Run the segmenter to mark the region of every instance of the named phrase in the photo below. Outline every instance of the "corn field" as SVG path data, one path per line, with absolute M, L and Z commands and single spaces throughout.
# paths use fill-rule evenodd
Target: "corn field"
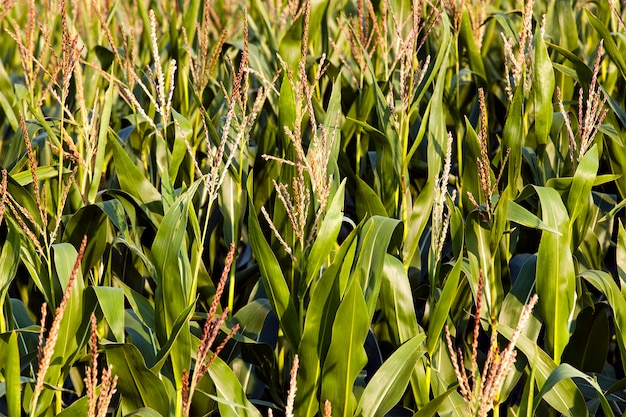
M 626 131 L 626 3 L 617 1 L 535 0 L 3 0 L 0 13 L 0 415 L 23 416 L 425 417 L 430 416 L 626 416 Z

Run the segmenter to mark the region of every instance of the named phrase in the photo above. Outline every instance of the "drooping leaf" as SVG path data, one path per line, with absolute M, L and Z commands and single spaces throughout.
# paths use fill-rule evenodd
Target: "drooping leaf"
M 376 372 L 363 392 L 357 408 L 357 414 L 366 417 L 382 417 L 397 404 L 404 393 L 413 369 L 411 365 L 416 363 L 420 356 L 426 353 L 424 342 L 426 338 L 425 334 L 421 333 L 406 342 L 391 355 Z
M 122 394 L 122 412 L 127 413 L 145 407 L 152 408 L 164 416 L 169 414 L 169 407 L 167 391 L 162 381 L 146 367 L 140 351 L 133 344 L 109 344 L 105 346 L 107 361 L 112 367 L 112 374 L 118 376 L 117 390 Z
M 207 371 L 215 385 L 218 398 L 226 401 L 219 401 L 219 405 L 220 415 L 227 417 L 261 417 L 261 413 L 254 407 L 246 397 L 243 389 L 237 378 L 229 366 L 218 357 L 207 367 Z

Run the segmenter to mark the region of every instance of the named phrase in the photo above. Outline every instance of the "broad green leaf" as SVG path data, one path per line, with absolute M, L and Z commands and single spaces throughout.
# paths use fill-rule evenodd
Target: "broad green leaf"
M 328 258 L 336 243 L 343 219 L 343 211 L 345 195 L 345 179 L 336 192 L 329 205 L 318 232 L 307 258 L 306 271 L 306 279 L 303 287 L 302 284 L 299 293 L 300 298 L 308 290 L 314 277 L 319 274 L 324 263 L 328 262 Z
M 123 289 L 103 286 L 91 286 L 96 295 L 99 305 L 110 328 L 117 342 L 120 343 L 124 343 L 124 293 Z
M 405 342 L 419 333 L 423 332 L 417 322 L 414 304 L 410 282 L 402 263 L 392 255 L 386 254 L 383 272 L 379 303 L 386 320 L 390 327 L 392 340 L 399 345 Z
M 92 179 L 89 188 L 87 202 L 94 202 L 99 188 L 103 172 L 106 170 L 105 164 L 105 160 L 110 121 L 112 113 L 112 107 L 117 96 L 116 92 L 117 90 L 115 84 L 111 82 L 105 94 L 105 100 L 101 115 L 100 116 L 100 121 L 97 145 L 96 146 L 96 156 L 92 175 Z
M 429 320 L 427 348 L 429 355 L 432 356 L 438 343 L 441 339 L 442 331 L 447 320 L 450 309 L 456 297 L 461 271 L 462 260 L 460 259 L 455 262 L 454 266 L 448 275 L 439 298 L 435 303 Z
M 130 159 L 117 140 L 108 141 L 113 150 L 113 157 L 115 162 L 116 170 L 121 189 L 127 192 L 145 205 L 156 202 L 161 201 L 161 196 L 157 189 L 147 180 L 145 175 Z
M 428 181 L 415 200 L 409 217 L 408 224 L 404 225 L 406 232 L 403 248 L 403 264 L 407 270 L 409 266 L 420 267 L 415 263 L 422 260 L 420 258 L 419 247 L 420 241 L 424 230 L 430 219 L 433 205 L 434 182 Z
M 36 173 L 38 181 L 44 181 L 53 178 L 58 178 L 59 174 L 59 168 L 54 166 L 38 166 L 36 169 Z M 32 174 L 30 170 L 25 170 L 18 173 L 12 174 L 12 178 L 18 183 L 22 186 L 26 186 L 33 183 L 33 179 Z M 72 171 L 66 168 L 62 168 L 61 170 L 64 175 L 72 173 Z
M 536 410 L 540 401 L 545 394 L 556 386 L 560 381 L 568 379 L 577 378 L 583 379 L 588 383 L 596 390 L 604 412 L 606 417 L 614 415 L 603 392 L 603 390 L 593 378 L 575 368 L 568 364 L 562 364 L 555 368 L 543 385 L 540 391 L 535 399 L 534 410 Z
M 168 339 L 159 351 L 155 359 L 155 364 L 149 369 L 155 373 L 159 373 L 166 359 L 177 352 L 170 354 L 173 348 L 176 348 L 175 344 L 181 337 L 186 344 L 185 338 L 188 337 L 189 323 L 194 311 L 195 303 L 191 303 L 186 309 L 181 312 L 174 323 Z M 186 362 L 184 358 L 181 358 L 183 363 Z M 183 356 L 187 351 L 182 351 Z
M 469 60 L 469 67 L 473 74 L 477 75 L 476 83 L 481 86 L 486 86 L 488 80 L 480 50 L 480 49 L 476 44 L 474 36 L 475 31 L 472 26 L 470 14 L 467 8 L 463 8 L 462 12 L 460 32 L 460 39 L 466 48 Z
M 423 329 L 418 325 L 411 285 L 402 262 L 392 255 L 386 254 L 383 272 L 383 278 L 380 291 L 379 305 L 387 323 L 392 341 L 395 345 L 399 345 L 419 334 L 425 334 Z M 428 402 L 430 387 L 424 375 L 424 359 L 413 365 L 413 372 L 411 376 L 411 385 L 416 401 L 424 403 Z
M 623 55 L 619 48 L 613 39 L 611 31 L 603 24 L 601 20 L 596 17 L 589 9 L 585 9 L 586 15 L 590 23 L 603 40 L 605 50 L 610 57 L 612 62 L 615 63 L 623 78 L 626 78 L 626 63 L 624 60 Z
M 368 309 L 358 280 L 353 279 L 338 309 L 332 328 L 332 337 L 326 360 L 323 367 L 321 390 L 321 398 L 330 400 L 333 408 L 333 415 L 340 417 L 353 416 L 357 404 L 353 389 L 357 377 L 367 362 L 367 357 L 363 346 L 366 338 L 369 326 L 368 317 L 363 313 Z
M 399 221 L 395 219 L 378 216 L 374 216 L 366 221 L 362 228 L 359 238 L 357 253 L 357 258 L 354 265 L 352 278 L 357 280 L 363 290 L 367 307 L 367 317 L 371 320 L 378 300 L 378 296 L 382 279 L 382 272 L 384 264 L 386 252 Z
M 570 323 L 573 318 L 576 292 L 574 263 L 570 247 L 569 216 L 560 196 L 555 189 L 536 186 L 534 188 L 538 195 L 541 203 L 543 222 L 560 231 L 561 236 L 548 232 L 543 233 L 539 246 L 537 262 L 537 292 L 539 296 L 538 311 L 543 319 L 546 330 L 546 342 L 548 350 L 553 356 L 555 363 L 560 363 L 562 353 L 569 340 L 569 333 Z
M 122 410 L 125 414 L 143 407 L 148 407 L 154 409 L 164 416 L 169 414 L 169 401 L 166 389 L 160 378 L 149 370 L 145 364 L 140 351 L 132 344 L 107 344 L 105 349 L 107 361 L 112 367 L 112 374 L 119 376 L 117 388 L 122 397 Z
M 525 142 L 526 134 L 524 127 L 524 88 L 521 86 L 516 88 L 511 106 L 508 113 L 502 134 L 502 145 L 503 149 L 510 149 L 508 161 L 507 188 L 511 189 L 510 195 L 517 195 L 518 187 L 517 182 L 521 172 L 522 160 L 522 148 Z
M 300 360 L 300 366 L 297 376 L 298 395 L 296 395 L 295 408 L 295 415 L 309 417 L 317 414 L 319 406 L 318 391 L 321 382 L 322 364 L 325 359 L 331 339 L 333 321 L 337 314 L 337 310 L 341 301 L 341 285 L 339 281 L 339 276 L 342 266 L 346 262 L 351 267 L 356 247 L 357 230 L 355 229 L 346 239 L 335 256 L 334 261 L 324 272 L 321 278 L 313 283 L 310 293 L 310 299 L 305 320 L 303 334 L 298 349 Z
M 125 415 L 125 417 L 162 417 L 162 414 L 151 408 L 144 407 L 136 410 L 130 413 Z
M 83 317 L 83 295 L 84 283 L 81 270 L 79 267 L 77 275 L 70 293 L 65 311 L 61 320 L 58 335 L 50 365 L 45 375 L 45 383 L 52 387 L 62 387 L 63 382 L 68 375 L 69 370 L 67 364 L 72 363 L 87 339 L 88 329 L 87 322 Z M 72 270 L 77 258 L 77 251 L 73 246 L 67 243 L 60 243 L 53 245 L 54 268 L 60 284 L 59 291 L 65 291 L 70 280 Z M 52 390 L 44 390 L 34 410 L 31 410 L 33 415 L 40 416 L 44 414 L 52 402 L 54 393 Z M 57 305 L 60 301 L 62 296 L 59 292 Z
M 102 256 L 107 247 L 108 229 L 107 218 L 100 208 L 94 205 L 89 205 L 81 208 L 72 215 L 67 222 L 62 241 L 70 243 L 79 247 L 84 236 L 88 238 L 82 263 L 82 270 L 86 271 L 92 268 L 101 262 Z
M 428 178 L 429 182 L 434 181 L 435 177 L 439 175 L 445 155 L 447 143 L 447 134 L 445 120 L 445 110 L 443 97 L 447 82 L 446 71 L 438 71 L 437 78 L 432 95 L 430 98 L 431 104 L 431 110 L 428 123 L 427 150 L 428 172 Z M 442 45 L 442 51 L 441 49 L 436 60 L 439 61 L 439 56 L 445 48 L 446 51 L 443 57 L 444 67 L 447 63 L 449 58 L 449 50 L 448 45 Z
M 535 53 L 534 57 L 533 80 L 533 92 L 535 111 L 535 134 L 538 144 L 547 144 L 552 124 L 553 109 L 552 98 L 555 87 L 555 79 L 553 67 L 539 26 L 536 29 L 534 39 L 534 47 Z
M 186 232 L 191 201 L 200 181 L 196 181 L 190 188 L 180 195 L 167 211 L 158 229 L 152 245 L 152 253 L 158 274 L 155 301 L 156 332 L 161 344 L 165 344 L 171 337 L 175 327 L 175 323 L 192 302 L 192 298 L 196 288 L 195 279 L 192 275 L 187 249 Z M 172 346 L 171 359 L 177 388 L 181 387 L 183 370 L 190 369 L 190 363 L 191 345 L 189 333 L 184 328 Z
M 387 216 L 387 211 L 381 201 L 379 196 L 374 192 L 366 182 L 357 176 L 356 178 L 355 176 L 357 189 L 356 190 L 356 206 L 357 218 L 360 220 L 364 220 L 374 215 Z
M 572 51 L 578 51 L 578 38 L 576 32 L 569 29 L 576 26 L 576 22 L 571 4 L 568 0 L 556 0 L 549 6 L 547 11 L 545 31 L 548 36 L 565 49 Z
M 8 232 L 6 240 L 1 248 L 0 255 L 0 303 L 4 304 L 5 298 L 10 286 L 14 279 L 19 265 L 21 244 L 20 239 L 21 233 L 14 227 L 12 223 L 7 222 L 7 226 Z M 0 318 L 0 319 L 4 324 L 4 318 Z M 3 327 L 0 331 L 7 331 Z
M 613 311 L 617 342 L 622 355 L 626 355 L 626 301 L 612 277 L 607 273 L 602 271 L 588 270 L 581 274 L 582 277 L 593 285 L 596 289 L 600 291 L 606 296 Z M 625 371 L 626 371 L 626 363 L 621 363 Z
M 13 331 L 10 335 L 7 343 L 6 362 L 4 365 L 4 377 L 6 381 L 6 398 L 8 417 L 21 417 L 21 401 L 20 354 L 18 344 L 18 337 L 17 332 Z
M 429 402 L 418 410 L 412 417 L 433 417 L 438 412 L 441 405 L 447 398 L 450 394 L 454 392 L 459 388 L 455 385 Z
M 87 396 L 83 396 L 62 411 L 57 417 L 83 417 L 88 415 L 89 409 L 89 401 L 88 403 L 89 398 Z
M 591 149 L 589 149 L 579 163 L 575 173 L 573 179 L 567 202 L 570 218 L 570 223 L 573 225 L 580 215 L 585 212 L 584 208 L 587 206 L 591 191 L 599 165 L 598 150 L 598 146 L 594 145 Z
M 616 253 L 616 258 L 617 270 L 620 284 L 618 288 L 622 288 L 621 289 L 622 296 L 626 299 L 626 232 L 623 225 L 621 221 L 619 221 L 618 226 L 618 231 Z
M 483 294 L 485 298 L 488 315 L 498 314 L 502 301 L 504 297 L 501 277 L 495 273 L 493 266 L 493 254 L 490 247 L 491 235 L 492 231 L 491 226 L 484 222 L 476 209 L 468 217 L 466 223 L 466 245 L 472 273 L 472 280 L 470 281 L 475 294 L 479 274 L 481 271 L 484 279 L 484 287 Z
M 544 394 L 543 398 L 552 407 L 562 414 L 573 417 L 587 417 L 588 413 L 584 399 L 576 385 L 569 379 L 565 379 L 560 381 Z M 515 346 L 523 352 L 528 359 L 535 374 L 536 381 L 540 389 L 542 388 L 553 371 L 557 368 L 557 364 L 535 343 L 524 335 L 520 335 Z M 508 339 L 512 337 L 514 330 L 510 327 L 503 324 L 499 324 L 497 329 L 502 335 Z
M 4 93 L 0 90 L 0 106 L 2 109 L 7 120 L 14 131 L 17 131 L 19 127 L 19 123 L 17 118 L 7 98 Z
M 536 216 L 523 207 L 512 200 L 508 201 L 507 219 L 511 222 L 517 223 L 523 226 L 542 230 L 559 235 L 561 233 L 556 229 L 548 225 Z
M 243 389 L 230 367 L 217 356 L 207 369 L 207 372 L 215 385 L 218 397 L 227 401 L 219 401 L 218 404 L 221 416 L 228 417 L 261 417 L 260 413 L 250 402 L 246 397 Z
M 177 123 L 176 127 L 176 131 L 170 164 L 169 163 L 168 171 L 169 177 L 174 181 L 179 173 L 179 169 L 184 159 L 188 152 L 187 146 L 185 142 L 189 139 L 186 138 L 194 133 L 191 124 L 187 118 L 172 108 L 172 116 Z
M 416 363 L 419 358 L 426 353 L 424 342 L 426 338 L 425 334 L 421 333 L 406 342 L 391 355 L 376 372 L 366 387 L 358 404 L 356 414 L 365 417 L 382 417 L 398 403 L 404 393 L 413 369 L 411 365 Z
M 584 308 L 578 315 L 576 321 L 576 328 L 563 354 L 563 361 L 583 371 L 588 372 L 601 373 L 604 367 L 607 356 L 609 352 L 609 343 L 611 339 L 607 309 L 607 304 L 603 303 L 596 303 L 595 305 Z
M 256 212 L 253 205 L 252 191 L 249 186 L 248 192 L 251 197 L 249 201 L 249 208 L 248 225 L 250 242 L 253 253 L 259 266 L 260 272 L 264 287 L 268 295 L 270 301 L 278 317 L 282 328 L 287 338 L 293 347 L 298 346 L 300 339 L 301 333 L 298 316 L 280 265 L 266 240 L 260 227 L 259 222 L 256 216 Z

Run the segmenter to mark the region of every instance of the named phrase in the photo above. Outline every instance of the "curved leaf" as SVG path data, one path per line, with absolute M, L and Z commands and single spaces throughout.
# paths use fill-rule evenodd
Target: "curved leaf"
M 263 284 L 272 305 L 279 319 L 281 326 L 287 338 L 292 346 L 298 346 L 301 334 L 298 316 L 292 300 L 290 292 L 279 263 L 275 255 L 266 240 L 261 229 L 252 204 L 253 200 L 250 186 L 248 190 L 250 196 L 249 203 L 249 208 L 248 225 L 250 242 L 253 253 L 258 263 Z
M 427 337 L 423 333 L 415 336 L 400 347 L 389 357 L 377 371 L 369 382 L 362 395 L 357 408 L 357 415 L 365 417 L 382 417 L 398 403 L 404 393 L 413 369 L 411 365 L 416 363 L 419 358 L 427 352 L 423 343 Z
M 237 378 L 229 366 L 217 356 L 207 369 L 207 371 L 215 385 L 218 397 L 227 401 L 218 401 L 220 415 L 224 417 L 262 417 L 260 412 L 252 405 L 246 397 L 243 389 Z
M 369 321 L 364 313 L 367 308 L 363 294 L 358 280 L 353 279 L 338 309 L 332 328 L 332 337 L 326 360 L 323 366 L 321 393 L 321 398 L 330 400 L 333 408 L 333 415 L 343 417 L 352 416 L 357 405 L 353 390 L 355 380 L 367 362 L 367 357 L 363 346 L 368 333 Z
M 162 415 L 169 415 L 169 404 L 167 392 L 162 381 L 146 367 L 140 351 L 132 344 L 107 344 L 105 349 L 107 361 L 112 367 L 112 374 L 118 376 L 117 390 L 122 394 L 122 412 L 127 413 L 145 407 L 151 408 L 157 411 Z
M 584 417 L 588 416 L 588 411 L 583 397 L 576 385 L 568 379 L 558 381 L 549 391 L 544 394 L 543 398 L 554 408 L 562 414 L 573 417 Z M 534 342 L 523 335 L 520 335 L 515 346 L 524 353 L 534 371 L 537 384 L 541 389 L 553 371 L 557 368 L 557 364 L 541 349 Z M 498 332 L 508 339 L 512 337 L 514 330 L 510 327 L 500 323 L 497 328 Z

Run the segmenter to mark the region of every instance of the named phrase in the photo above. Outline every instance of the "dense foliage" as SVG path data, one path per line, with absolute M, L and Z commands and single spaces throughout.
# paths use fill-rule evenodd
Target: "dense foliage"
M 0 306 L 0 413 L 10 416 L 267 416 L 487 416 L 622 415 L 626 409 L 626 233 L 622 224 L 626 196 L 626 45 L 625 6 L 616 1 L 523 0 L 329 0 L 211 1 L 6 0 L 0 6 Z

